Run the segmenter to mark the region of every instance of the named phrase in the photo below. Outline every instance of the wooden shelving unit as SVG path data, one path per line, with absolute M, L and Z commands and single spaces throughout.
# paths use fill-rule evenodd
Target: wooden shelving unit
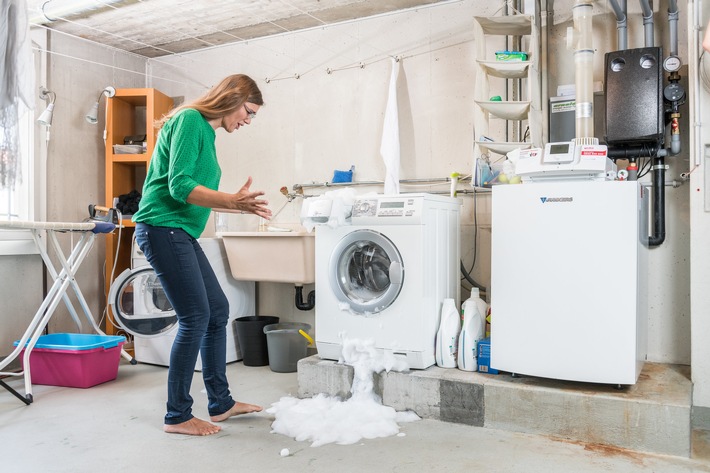
M 107 99 L 106 121 L 105 176 L 106 193 L 105 198 L 106 207 L 114 207 L 114 199 L 135 190 L 141 192 L 147 169 L 157 138 L 157 131 L 153 124 L 173 107 L 173 100 L 154 88 L 136 88 L 132 89 L 117 89 L 115 96 Z M 106 244 L 105 290 L 107 295 L 114 278 L 130 266 L 134 224 L 129 216 L 123 216 L 119 242 L 118 231 L 107 235 Z M 146 135 L 146 146 L 144 154 L 114 154 L 114 145 L 123 145 L 126 136 Z M 114 317 L 108 307 L 105 333 L 112 334 L 117 331 L 112 322 Z

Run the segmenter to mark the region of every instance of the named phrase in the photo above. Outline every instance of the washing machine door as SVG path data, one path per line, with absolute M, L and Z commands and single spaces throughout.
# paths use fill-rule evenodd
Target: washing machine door
M 404 266 L 400 253 L 391 240 L 381 233 L 370 229 L 361 229 L 349 233 L 338 242 L 331 255 L 329 272 L 331 287 L 335 295 L 340 302 L 348 305 L 351 312 L 364 315 L 373 315 L 389 307 L 397 298 L 401 290 L 404 279 Z
M 177 323 L 177 317 L 174 310 L 169 302 L 153 268 L 149 266 L 144 266 L 139 268 L 127 269 L 116 278 L 109 291 L 108 302 L 112 310 L 114 320 L 127 332 L 135 336 L 146 337 L 160 336 L 174 327 Z

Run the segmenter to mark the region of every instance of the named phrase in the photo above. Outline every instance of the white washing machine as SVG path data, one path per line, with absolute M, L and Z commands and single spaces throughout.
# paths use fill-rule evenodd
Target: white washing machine
M 318 354 L 324 359 L 340 360 L 343 339 L 373 340 L 376 349 L 390 351 L 396 356 L 405 358 L 410 368 L 425 369 L 435 363 L 435 339 L 438 328 L 442 303 L 445 298 L 454 298 L 458 305 L 460 298 L 460 199 L 430 194 L 403 194 L 391 196 L 370 196 L 357 198 L 353 206 L 351 224 L 337 227 L 316 226 L 316 284 L 315 335 Z
M 109 302 L 115 319 L 123 329 L 134 336 L 134 357 L 140 362 L 165 366 L 169 365 L 170 351 L 178 329 L 176 315 L 167 299 L 154 271 L 137 245 L 134 242 L 131 267 L 116 278 L 109 293 Z M 226 359 L 227 363 L 243 359 L 238 344 L 234 322 L 238 317 L 255 315 L 255 283 L 250 281 L 238 281 L 232 277 L 223 243 L 221 238 L 201 238 L 199 242 L 212 267 L 229 302 L 230 311 L 227 329 L 227 346 Z M 195 369 L 201 370 L 203 364 L 199 355 Z

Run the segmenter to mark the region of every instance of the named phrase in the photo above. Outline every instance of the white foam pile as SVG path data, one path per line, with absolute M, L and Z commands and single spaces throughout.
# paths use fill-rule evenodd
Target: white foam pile
M 344 401 L 338 397 L 320 394 L 308 399 L 300 399 L 292 397 L 283 397 L 265 412 L 276 415 L 272 427 L 272 433 L 277 433 L 291 437 L 298 441 L 312 441 L 312 447 L 333 443 L 344 445 L 356 443 L 363 438 L 370 439 L 392 436 L 399 433 L 399 423 L 412 422 L 420 419 L 413 411 L 396 412 L 393 408 L 382 405 L 381 400 L 374 392 L 374 374 L 383 371 L 403 371 L 408 369 L 406 362 L 397 359 L 390 353 L 383 353 L 376 350 L 372 341 L 348 340 L 343 340 L 342 362 L 354 367 L 354 378 L 351 390 L 352 396 Z

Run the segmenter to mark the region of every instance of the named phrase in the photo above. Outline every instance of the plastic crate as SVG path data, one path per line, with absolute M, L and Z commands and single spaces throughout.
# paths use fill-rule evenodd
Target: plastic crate
M 90 387 L 116 379 L 122 346 L 126 340 L 124 336 L 117 336 L 59 333 L 40 336 L 30 355 L 30 368 L 31 380 L 33 384 L 83 388 Z M 24 348 L 21 357 L 24 370 Z M 14 342 L 15 346 L 19 345 L 19 340 Z

